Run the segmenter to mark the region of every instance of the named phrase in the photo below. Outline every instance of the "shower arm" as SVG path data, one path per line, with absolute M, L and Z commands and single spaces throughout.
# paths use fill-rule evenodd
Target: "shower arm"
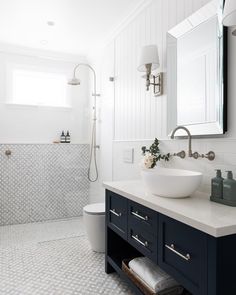
M 87 67 L 92 71 L 94 80 L 94 93 L 92 94 L 94 97 L 94 113 L 93 120 L 95 121 L 97 120 L 96 115 L 96 97 L 99 96 L 96 92 L 96 73 L 93 67 L 86 63 L 80 63 L 76 65 L 74 69 L 74 78 L 76 78 L 76 73 L 77 69 L 81 66 L 83 66 Z

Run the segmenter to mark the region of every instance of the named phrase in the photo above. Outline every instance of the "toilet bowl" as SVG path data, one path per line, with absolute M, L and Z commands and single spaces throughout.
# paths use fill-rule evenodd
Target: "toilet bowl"
M 85 227 L 90 244 L 93 251 L 98 252 L 105 252 L 105 203 L 94 203 L 96 204 L 91 204 L 84 207 L 83 210 L 83 216 Z

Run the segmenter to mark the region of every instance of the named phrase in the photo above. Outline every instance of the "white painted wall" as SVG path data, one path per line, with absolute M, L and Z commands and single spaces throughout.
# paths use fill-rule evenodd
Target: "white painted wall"
M 100 183 L 104 180 L 122 180 L 139 178 L 139 163 L 141 155 L 141 145 L 150 145 L 155 136 L 162 140 L 162 150 L 165 152 L 175 152 L 183 149 L 187 150 L 187 140 L 169 140 L 167 136 L 167 109 L 166 76 L 166 32 L 172 27 L 176 25 L 202 6 L 206 4 L 210 0 L 154 0 L 149 2 L 148 6 L 135 16 L 129 24 L 117 35 L 113 39 L 115 45 L 114 52 L 115 89 L 113 114 L 114 120 L 114 130 L 112 144 L 111 141 L 112 135 L 107 131 L 107 141 L 101 142 L 101 150 L 105 144 L 109 147 L 109 156 L 112 151 L 112 162 L 101 161 L 101 176 L 105 171 L 109 173 L 101 177 Z M 216 152 L 216 159 L 213 163 L 205 159 L 198 160 L 188 159 L 183 160 L 177 159 L 172 160 L 170 164 L 171 166 L 203 171 L 204 177 L 201 189 L 206 192 L 210 192 L 210 179 L 215 173 L 214 169 L 219 168 L 223 171 L 229 169 L 234 171 L 236 177 L 236 120 L 235 116 L 236 102 L 234 98 L 236 93 L 235 73 L 236 63 L 236 39 L 230 35 L 229 40 L 229 80 L 228 84 L 229 118 L 229 132 L 221 138 L 213 139 L 193 139 L 193 149 L 203 153 L 213 150 Z M 161 66 L 159 70 L 165 72 L 164 95 L 160 97 L 153 97 L 152 94 L 145 91 L 145 82 L 137 70 L 138 58 L 140 47 L 146 44 L 157 44 L 159 48 Z M 129 164 L 123 162 L 123 151 L 127 148 L 134 148 L 134 164 Z M 107 59 L 110 59 L 110 66 L 113 64 L 112 52 L 107 53 Z M 108 126 L 100 124 L 101 129 L 101 133 L 106 132 Z M 95 200 L 101 200 L 105 197 L 101 194 Z M 104 76 L 106 72 L 101 65 L 101 70 Z M 107 109 L 106 102 L 102 106 L 103 110 Z M 101 85 L 102 89 L 107 87 L 106 83 Z M 104 52 L 109 51 L 109 46 Z
M 0 126 L 0 143 L 51 143 L 55 140 L 58 140 L 62 130 L 70 130 L 71 134 L 72 143 L 88 143 L 90 122 L 90 104 L 89 106 L 90 95 L 88 91 L 89 88 L 88 73 L 86 68 L 81 68 L 78 76 L 82 82 L 80 86 L 68 86 L 68 97 L 71 101 L 71 108 L 67 109 L 63 108 L 24 106 L 11 105 L 7 104 L 8 97 L 7 68 L 9 64 L 24 64 L 38 68 L 45 69 L 51 68 L 57 72 L 62 72 L 66 74 L 68 78 L 72 77 L 73 69 L 77 63 L 86 61 L 84 57 L 68 55 L 53 54 L 49 52 L 39 51 L 17 47 L 0 45 Z

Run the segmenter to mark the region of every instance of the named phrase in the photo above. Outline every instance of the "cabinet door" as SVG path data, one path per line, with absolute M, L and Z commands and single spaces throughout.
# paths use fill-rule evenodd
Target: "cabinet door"
M 160 267 L 167 271 L 171 275 L 181 284 L 183 284 L 189 291 L 195 295 L 203 295 L 207 294 L 207 235 L 191 227 L 160 214 L 159 219 L 159 259 L 158 259 Z
M 108 226 L 118 234 L 127 240 L 127 199 L 117 194 L 110 191 L 106 191 L 106 214 L 107 222 Z

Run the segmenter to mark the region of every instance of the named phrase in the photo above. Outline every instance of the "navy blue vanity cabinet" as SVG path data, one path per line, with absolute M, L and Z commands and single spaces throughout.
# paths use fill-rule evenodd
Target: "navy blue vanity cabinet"
M 126 239 L 127 239 L 127 210 L 128 200 L 118 195 L 113 192 L 107 191 L 106 194 L 106 212 L 107 222 L 108 226 L 114 230 L 117 234 Z
M 236 293 L 236 240 L 236 235 L 234 234 L 226 236 L 223 237 L 215 238 L 211 236 L 208 236 L 208 255 L 207 259 L 208 265 L 208 284 L 207 288 L 208 292 L 207 295 L 235 295 Z
M 236 234 L 216 238 L 185 224 L 143 206 L 108 190 L 106 192 L 106 244 L 105 267 L 107 274 L 115 271 L 128 283 L 133 290 L 135 294 L 141 295 L 143 294 L 122 271 L 122 260 L 142 256 L 146 256 L 172 276 L 193 295 L 236 295 Z
M 157 263 L 157 256 L 158 250 L 157 252 L 158 239 L 157 235 L 158 221 L 158 214 L 154 211 L 141 205 L 131 201 L 128 201 L 128 242 L 132 245 L 141 252 L 141 253 Z
M 207 235 L 193 228 L 161 214 L 160 213 L 159 220 L 159 258 L 158 263 L 161 268 L 174 277 L 179 282 L 185 286 L 188 290 L 194 294 L 207 295 Z

